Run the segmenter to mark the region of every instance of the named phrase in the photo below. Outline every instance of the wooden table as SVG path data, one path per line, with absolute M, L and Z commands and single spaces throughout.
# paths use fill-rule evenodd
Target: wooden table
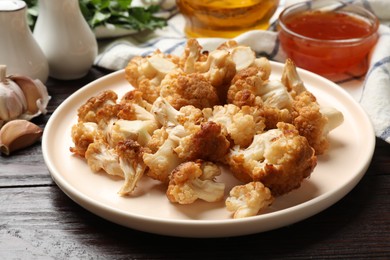
M 307 259 L 312 258 L 326 259 L 330 258 L 347 259 L 390 259 L 390 145 L 377 139 L 374 157 L 366 174 L 358 185 L 344 198 L 326 210 L 308 219 L 290 226 L 263 233 L 239 237 L 207 239 L 197 239 L 168 237 L 140 232 L 111 223 L 85 210 L 66 196 L 52 180 L 43 160 L 40 143 L 7 157 L 0 155 L 0 259 L 159 259 L 210 258 L 214 259 L 275 258 Z M 47 87 L 52 98 L 48 108 L 50 113 L 33 121 L 43 127 L 54 110 L 61 102 L 76 90 L 91 81 L 109 73 L 93 67 L 88 75 L 80 80 L 66 81 L 48 80 Z

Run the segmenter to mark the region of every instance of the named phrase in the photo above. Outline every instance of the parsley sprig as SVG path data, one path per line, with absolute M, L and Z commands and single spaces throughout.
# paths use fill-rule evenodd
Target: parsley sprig
M 155 16 L 159 10 L 159 6 L 155 5 L 151 5 L 147 7 L 131 7 L 132 0 L 79 0 L 80 9 L 84 17 L 92 29 L 101 26 L 109 24 L 122 28 L 139 31 L 147 29 L 152 30 L 166 26 L 166 20 L 162 18 Z M 39 13 L 38 0 L 25 0 L 28 7 L 28 21 L 31 28 L 33 28 Z

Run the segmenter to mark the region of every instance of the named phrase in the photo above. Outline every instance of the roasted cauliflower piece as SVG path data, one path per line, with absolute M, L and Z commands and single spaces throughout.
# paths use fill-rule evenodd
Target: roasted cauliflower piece
M 283 84 L 294 97 L 295 94 L 299 94 L 306 90 L 306 87 L 305 87 L 303 82 L 299 75 L 296 67 L 294 62 L 290 59 L 286 59 L 282 74 L 281 81 Z
M 301 135 L 306 137 L 310 144 L 315 150 L 317 155 L 325 154 L 329 147 L 328 133 L 343 123 L 343 114 L 335 108 L 325 107 L 321 107 L 318 103 L 315 96 L 311 93 L 307 91 L 302 92 L 296 96 L 293 102 L 293 110 L 292 115 L 293 119 L 293 123 Z
M 146 169 L 146 165 L 142 162 L 142 155 L 146 148 L 141 147 L 138 143 L 132 140 L 126 140 L 117 144 L 115 147 L 111 147 L 101 138 L 99 138 L 89 145 L 85 155 L 88 165 L 92 171 L 97 172 L 102 170 L 108 174 L 121 177 L 126 180 L 118 192 L 121 195 L 128 195 L 133 191 L 137 183 L 141 178 Z
M 227 137 L 224 133 L 221 125 L 214 122 L 211 121 L 203 123 L 199 125 L 195 125 L 191 123 L 184 124 L 184 128 L 186 129 L 187 135 L 181 138 L 178 146 L 174 150 L 180 158 L 190 161 L 200 159 L 216 162 L 221 161 L 229 151 L 230 146 L 230 142 Z
M 168 127 L 163 130 L 155 131 L 149 146 L 151 152 L 144 153 L 143 157 L 145 164 L 149 167 L 148 176 L 163 182 L 167 181 L 172 171 L 176 166 L 185 161 L 190 161 L 200 159 L 215 161 L 221 161 L 229 151 L 230 143 L 223 133 L 220 125 L 213 122 L 206 122 L 199 125 L 188 123 L 181 125 L 179 124 L 173 127 Z
M 173 107 L 165 98 L 159 97 L 153 104 L 151 111 L 157 121 L 163 126 L 168 127 L 175 126 L 179 124 L 183 124 L 186 122 L 191 122 L 195 124 L 199 124 L 204 121 L 202 110 L 190 105 L 182 107 L 178 110 Z
M 85 153 L 85 157 L 87 161 L 88 165 L 92 171 L 97 172 L 102 170 L 108 174 L 116 176 L 124 177 L 124 174 L 119 164 L 119 158 L 115 148 L 110 147 L 108 143 L 102 138 L 98 138 L 92 143 L 88 147 Z
M 151 144 L 157 144 L 157 146 L 153 147 L 148 146 L 151 151 L 143 153 L 143 161 L 148 167 L 147 175 L 152 178 L 167 183 L 169 180 L 169 176 L 173 170 L 175 168 L 185 160 L 181 159 L 174 150 L 179 144 L 181 139 L 188 134 L 182 125 L 178 125 L 176 126 L 159 129 L 155 131 L 152 137 Z
M 128 64 L 125 69 L 125 76 L 128 82 L 135 88 L 143 93 L 143 98 L 150 103 L 153 103 L 155 99 L 159 96 L 160 92 L 160 84 L 165 75 L 174 70 L 177 69 L 178 65 L 179 59 L 173 56 L 164 54 L 160 51 L 156 50 L 153 54 L 146 57 L 137 56 L 131 60 Z
M 258 67 L 252 66 L 237 72 L 232 81 L 227 93 L 227 103 L 235 104 L 240 107 L 245 105 L 250 106 L 258 106 L 260 107 L 264 104 L 261 98 L 258 94 L 258 90 L 263 86 L 264 82 L 263 78 L 265 72 Z
M 72 140 L 74 144 L 74 147 L 70 147 L 70 151 L 74 154 L 83 157 L 85 156 L 85 153 L 88 148 L 89 144 L 93 143 L 96 137 L 102 134 L 100 132 L 98 129 L 98 125 L 96 123 L 92 122 L 79 122 L 72 126 L 71 134 Z
M 240 185 L 233 187 L 229 194 L 229 195 L 225 202 L 226 207 L 228 211 L 234 212 L 233 218 L 243 218 L 257 215 L 260 211 L 265 209 L 274 202 L 274 197 L 272 196 L 271 191 L 260 182 L 250 182 L 244 185 Z
M 209 108 L 203 110 L 203 112 L 208 121 L 216 122 L 222 126 L 225 135 L 230 137 L 233 141 L 233 145 L 238 145 L 242 147 L 246 147 L 252 142 L 254 135 L 258 134 L 263 132 L 265 127 L 265 119 L 263 116 L 262 110 L 256 107 L 242 106 L 241 108 L 233 104 L 229 104 L 222 106 L 215 106 L 213 109 Z
M 196 72 L 195 70 L 195 66 L 196 62 L 204 62 L 208 57 L 208 52 L 203 52 L 203 48 L 196 39 L 190 38 L 187 42 L 184 49 L 183 53 L 180 57 L 179 66 L 184 72 L 188 73 L 192 73 Z
M 150 140 L 153 133 L 159 126 L 155 120 L 127 120 L 119 119 L 112 122 L 109 126 L 107 132 L 107 139 L 110 145 L 110 146 L 114 147 L 120 142 L 128 140 L 133 140 L 138 142 L 142 146 L 146 146 Z
M 209 202 L 214 202 L 222 200 L 224 196 L 225 184 L 216 182 L 215 177 L 221 174 L 220 168 L 213 163 L 199 160 L 196 161 L 184 162 L 174 169 L 170 177 L 168 188 L 166 194 L 169 200 L 174 203 L 185 204 L 190 204 L 199 199 Z
M 132 140 L 126 140 L 119 143 L 116 147 L 116 151 L 118 155 L 119 161 L 119 165 L 122 170 L 124 175 L 125 181 L 118 193 L 121 195 L 127 195 L 131 193 L 135 189 L 136 185 L 143 175 L 146 169 L 146 166 L 143 161 L 142 156 L 145 149 L 136 142 Z
M 230 83 L 236 72 L 236 65 L 232 59 L 230 52 L 226 50 L 221 49 L 217 49 L 207 53 L 208 54 L 202 54 L 200 44 L 194 39 L 188 41 L 181 61 L 182 66 L 185 73 L 199 73 L 203 75 L 216 89 L 220 102 L 225 102 L 227 93 L 227 89 Z
M 134 89 L 125 93 L 122 97 L 120 103 L 131 103 L 136 104 L 140 106 L 146 110 L 146 111 L 150 111 L 152 106 L 152 103 L 150 103 L 144 99 L 143 98 L 143 93 L 140 91 L 136 89 Z
M 315 150 L 317 155 L 324 154 L 329 147 L 329 143 L 325 127 L 328 123 L 328 118 L 323 115 L 320 111 L 320 107 L 316 100 L 314 95 L 307 91 L 303 91 L 303 92 L 295 97 L 293 104 L 293 123 L 296 128 L 302 136 L 306 137 L 309 143 Z
M 263 102 L 264 106 L 266 106 L 282 110 L 282 109 L 286 109 L 290 111 L 292 106 L 292 102 L 293 98 L 291 96 L 288 92 L 287 89 L 280 80 L 268 80 L 263 83 L 262 87 L 258 89 L 256 95 L 260 96 Z
M 170 73 L 162 80 L 160 88 L 160 96 L 166 99 L 175 109 L 179 109 L 184 106 L 191 105 L 200 109 L 208 107 L 212 107 L 220 103 L 217 91 L 211 83 L 210 81 L 205 78 L 202 74 L 198 73 L 185 73 L 179 70 L 177 70 L 171 73 Z
M 78 122 L 93 122 L 98 124 L 102 120 L 106 122 L 110 121 L 112 117 L 117 115 L 117 114 L 120 109 L 117 105 L 117 101 L 118 97 L 116 93 L 112 90 L 108 90 L 102 92 L 96 96 L 89 98 L 86 103 L 81 106 L 78 110 Z
M 306 138 L 300 135 L 293 125 L 281 122 L 277 124 L 278 128 L 269 130 L 261 134 L 255 135 L 252 143 L 248 148 L 243 149 L 238 146 L 232 148 L 226 157 L 226 161 L 234 175 L 240 180 L 244 182 L 259 181 L 269 188 L 274 196 L 282 195 L 300 187 L 302 181 L 310 175 L 316 165 L 317 161 L 314 150 L 309 144 Z
M 263 71 L 263 80 L 267 80 L 271 73 L 271 65 L 268 59 L 264 57 L 257 58 L 255 53 L 249 46 L 239 45 L 236 41 L 232 40 L 228 40 L 219 46 L 217 49 L 222 50 L 226 50 L 230 52 L 232 59 L 236 65 L 236 70 L 239 71 L 254 66 L 261 68 Z

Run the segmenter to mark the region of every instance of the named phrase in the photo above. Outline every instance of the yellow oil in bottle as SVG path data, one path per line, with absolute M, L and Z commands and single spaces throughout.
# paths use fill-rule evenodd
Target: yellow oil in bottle
M 280 0 L 177 0 L 177 5 L 180 11 L 183 15 L 186 21 L 185 30 L 187 37 L 217 37 L 232 38 L 248 30 L 261 29 L 267 29 L 269 25 L 269 21 L 276 10 Z

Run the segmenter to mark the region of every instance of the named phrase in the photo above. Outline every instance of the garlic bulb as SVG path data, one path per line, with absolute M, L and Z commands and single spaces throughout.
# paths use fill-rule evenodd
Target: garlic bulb
M 6 65 L 0 65 L 0 126 L 9 121 L 16 119 L 22 119 L 29 120 L 41 114 L 45 114 L 47 112 L 46 108 L 50 98 L 45 85 L 38 79 L 34 80 L 26 76 L 16 75 L 6 76 Z

